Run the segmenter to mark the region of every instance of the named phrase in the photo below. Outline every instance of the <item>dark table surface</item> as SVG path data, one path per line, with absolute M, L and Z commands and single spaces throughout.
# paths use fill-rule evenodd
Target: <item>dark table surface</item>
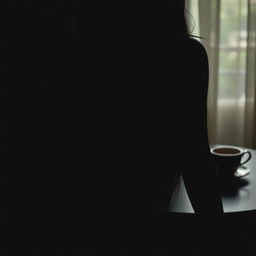
M 240 178 L 236 178 L 229 184 L 223 185 L 222 192 L 222 199 L 225 213 L 240 212 L 247 211 L 256 210 L 256 150 L 246 148 L 242 148 L 251 152 L 252 156 L 251 160 L 243 166 L 243 170 L 248 170 L 251 172 L 245 176 Z M 172 208 L 170 211 L 176 213 L 194 213 L 191 204 L 187 195 L 185 187 L 181 177 L 181 183 L 176 195 Z M 244 156 L 246 159 L 247 155 Z

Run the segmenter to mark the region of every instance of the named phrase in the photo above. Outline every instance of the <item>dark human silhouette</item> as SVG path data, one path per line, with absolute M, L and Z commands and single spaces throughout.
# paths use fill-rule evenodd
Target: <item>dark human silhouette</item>
M 182 174 L 193 207 L 197 216 L 220 216 L 223 212 L 216 174 L 210 155 L 207 133 L 207 109 L 208 71 L 207 55 L 202 45 L 188 34 L 185 21 L 183 1 L 172 0 L 167 7 L 148 2 L 147 6 L 137 4 L 135 8 L 126 4 L 104 2 L 85 6 L 79 1 L 57 1 L 45 2 L 40 7 L 39 24 L 30 22 L 26 30 L 32 50 L 27 52 L 26 59 L 32 64 L 29 79 L 36 86 L 23 100 L 28 106 L 22 114 L 22 134 L 24 141 L 17 166 L 19 170 L 27 170 L 18 174 L 15 189 L 16 208 L 9 220 L 9 227 L 12 238 L 9 246 L 15 250 L 79 250 L 83 248 L 98 250 L 150 250 L 166 246 L 172 249 L 175 245 L 174 217 L 166 212 L 178 177 Z M 33 9 L 25 7 L 27 20 Z M 195 227 L 189 231 L 196 233 Z
M 180 52 L 174 65 L 176 65 L 174 69 L 176 72 L 175 78 L 170 81 L 172 87 L 177 86 L 178 88 L 172 91 L 178 94 L 174 96 L 181 100 L 175 100 L 176 107 L 179 107 L 172 125 L 172 130 L 179 138 L 174 144 L 175 145 L 173 154 L 178 161 L 174 161 L 174 165 L 172 165 L 172 169 L 182 174 L 189 197 L 196 214 L 220 214 L 223 212 L 220 193 L 218 186 L 217 175 L 211 156 L 209 149 L 207 130 L 207 103 L 208 81 L 209 75 L 207 54 L 202 45 L 197 41 L 189 36 L 185 28 L 184 17 L 180 27 L 181 36 L 178 40 L 179 47 L 177 48 Z M 184 1 L 169 1 L 172 8 L 178 7 L 184 5 Z M 183 14 L 180 10 L 176 12 Z
M 158 111 L 156 115 L 157 121 L 157 126 L 156 130 L 161 134 L 157 143 L 159 161 L 165 171 L 159 183 L 158 191 L 163 190 L 155 200 L 155 204 L 153 210 L 159 211 L 159 207 L 163 209 L 168 207 L 171 194 L 171 187 L 175 188 L 175 180 L 178 181 L 178 176 L 181 174 L 184 180 L 187 192 L 195 212 L 198 215 L 221 215 L 223 210 L 220 191 L 218 185 L 218 179 L 214 165 L 210 154 L 207 130 L 207 104 L 208 82 L 209 74 L 207 54 L 203 46 L 196 40 L 189 36 L 184 15 L 184 1 L 169 1 L 170 18 L 168 23 L 171 28 L 170 35 L 167 40 L 169 44 L 166 50 L 167 60 L 161 59 L 166 67 L 160 67 L 165 71 L 164 78 L 158 101 Z M 162 199 L 162 204 L 159 204 Z

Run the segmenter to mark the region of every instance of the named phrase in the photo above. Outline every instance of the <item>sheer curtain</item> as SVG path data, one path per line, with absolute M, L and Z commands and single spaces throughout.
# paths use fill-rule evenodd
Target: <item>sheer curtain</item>
M 211 144 L 226 144 L 256 148 L 256 0 L 187 0 L 188 19 L 190 31 L 193 30 L 192 34 L 199 35 L 205 39 L 199 39 L 205 47 L 208 54 L 210 74 L 209 81 L 208 106 L 208 125 L 209 139 Z

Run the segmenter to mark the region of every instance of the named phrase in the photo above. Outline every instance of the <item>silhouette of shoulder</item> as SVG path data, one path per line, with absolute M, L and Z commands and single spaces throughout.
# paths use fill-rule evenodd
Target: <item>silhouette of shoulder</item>
M 188 38 L 186 41 L 186 47 L 189 53 L 189 56 L 193 57 L 195 61 L 199 62 L 203 62 L 207 64 L 208 62 L 207 52 L 206 51 L 203 45 L 197 40 L 192 38 Z
M 186 38 L 182 44 L 183 51 L 181 51 L 182 55 L 181 59 L 180 68 L 182 83 L 187 84 L 194 85 L 192 86 L 187 86 L 186 89 L 193 88 L 193 94 L 197 93 L 198 97 L 201 93 L 205 93 L 207 92 L 209 76 L 209 69 L 208 58 L 207 53 L 204 47 L 198 40 L 191 38 Z M 195 91 L 196 87 L 199 90 Z

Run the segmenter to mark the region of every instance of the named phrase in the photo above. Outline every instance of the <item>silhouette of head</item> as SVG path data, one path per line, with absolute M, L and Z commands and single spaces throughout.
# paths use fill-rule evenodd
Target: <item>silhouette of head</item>
M 181 37 L 186 37 L 188 36 L 188 32 L 185 15 L 185 0 L 168 0 L 169 21 L 170 26 L 169 26 L 171 29 L 171 34 L 174 37 L 180 38 Z

